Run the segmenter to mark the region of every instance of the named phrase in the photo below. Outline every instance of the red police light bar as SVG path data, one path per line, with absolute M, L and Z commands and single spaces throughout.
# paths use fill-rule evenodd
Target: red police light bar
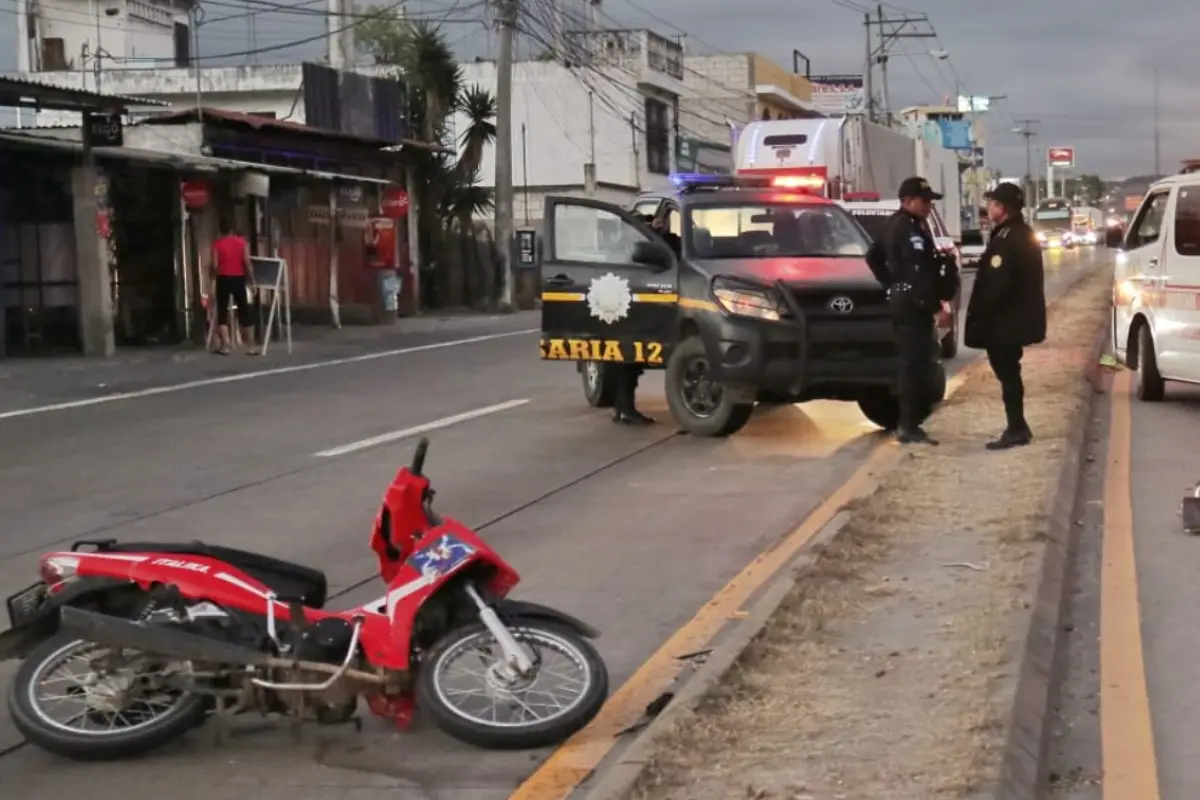
M 814 189 L 819 190 L 824 188 L 825 182 L 824 178 L 818 175 L 782 175 L 771 178 L 771 186 L 775 188 L 800 189 Z
M 877 192 L 848 192 L 843 195 L 843 200 L 850 202 L 856 201 L 865 202 L 877 202 L 881 200 L 881 195 Z

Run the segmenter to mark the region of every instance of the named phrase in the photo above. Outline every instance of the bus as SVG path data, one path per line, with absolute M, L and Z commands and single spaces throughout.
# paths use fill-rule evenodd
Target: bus
M 1043 248 L 1073 248 L 1075 244 L 1073 229 L 1074 212 L 1070 204 L 1064 199 L 1049 199 L 1037 204 L 1033 214 L 1033 228 Z

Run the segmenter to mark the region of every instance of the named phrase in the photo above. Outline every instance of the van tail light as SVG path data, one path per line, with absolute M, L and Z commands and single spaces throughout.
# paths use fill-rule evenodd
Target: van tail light
M 72 556 L 56 554 L 43 556 L 39 564 L 39 575 L 48 588 L 52 589 L 75 579 L 80 558 Z

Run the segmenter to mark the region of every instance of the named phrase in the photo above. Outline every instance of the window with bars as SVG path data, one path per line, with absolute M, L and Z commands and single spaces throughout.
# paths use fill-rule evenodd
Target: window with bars
M 647 170 L 654 174 L 668 174 L 670 170 L 670 117 L 668 104 L 653 98 L 646 98 L 644 106 Z

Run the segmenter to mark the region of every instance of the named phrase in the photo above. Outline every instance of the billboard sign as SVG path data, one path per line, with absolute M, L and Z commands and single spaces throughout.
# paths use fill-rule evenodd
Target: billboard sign
M 304 94 L 305 124 L 312 127 L 353 137 L 398 144 L 408 136 L 407 111 L 404 85 L 396 78 L 368 76 L 352 72 L 337 70 L 320 64 L 304 63 L 302 67 L 302 89 Z
M 971 124 L 970 120 L 959 118 L 941 118 L 936 121 L 941 131 L 941 143 L 944 148 L 969 155 L 973 149 L 971 135 Z
M 860 114 L 864 112 L 866 103 L 864 90 L 865 80 L 863 75 L 856 74 L 852 75 L 837 75 L 813 76 L 809 79 L 812 87 L 812 104 L 815 110 L 828 116 L 842 116 L 848 114 Z
M 1049 164 L 1051 167 L 1060 168 L 1073 168 L 1075 165 L 1075 156 L 1073 147 L 1052 147 L 1047 150 Z

